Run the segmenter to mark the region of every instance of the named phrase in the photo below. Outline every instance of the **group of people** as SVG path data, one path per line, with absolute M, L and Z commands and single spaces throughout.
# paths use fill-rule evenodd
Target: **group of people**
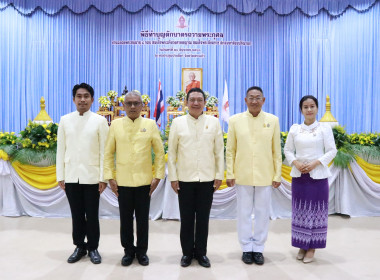
M 106 119 L 90 111 L 94 98 L 94 90 L 89 84 L 74 85 L 72 93 L 77 110 L 61 118 L 58 132 L 57 165 L 57 182 L 66 193 L 72 214 L 74 252 L 68 259 L 69 264 L 76 262 L 88 254 L 94 264 L 102 263 L 98 248 L 100 234 L 98 212 L 100 195 L 108 184 L 118 198 L 120 215 L 120 234 L 124 255 L 121 260 L 122 266 L 129 266 L 136 257 L 139 265 L 148 265 L 149 208 L 151 195 L 165 175 L 164 151 L 158 128 L 153 120 L 141 117 L 142 103 L 141 95 L 136 91 L 128 92 L 123 102 L 126 117 L 114 120 L 109 129 Z M 245 100 L 247 111 L 230 117 L 226 150 L 227 182 L 228 187 L 235 187 L 237 198 L 237 231 L 242 252 L 242 261 L 247 264 L 264 264 L 264 247 L 268 234 L 272 188 L 280 187 L 282 162 L 279 121 L 277 117 L 262 110 L 265 100 L 261 87 L 250 87 L 246 93 Z M 188 267 L 195 258 L 202 267 L 211 267 L 210 261 L 207 256 L 207 246 L 209 218 L 214 192 L 220 188 L 224 175 L 224 146 L 222 132 L 218 118 L 203 114 L 206 101 L 205 93 L 199 88 L 191 88 L 186 95 L 188 114 L 174 119 L 170 129 L 168 144 L 168 178 L 174 191 L 178 196 L 181 223 L 180 236 L 182 250 L 181 267 Z M 337 153 L 331 128 L 317 123 L 318 100 L 312 96 L 304 96 L 298 105 L 305 118 L 304 124 L 291 126 L 284 150 L 288 161 L 292 167 L 292 245 L 300 248 L 297 258 L 307 263 L 313 260 L 315 249 L 326 247 L 328 204 L 328 182 L 326 178 L 330 175 L 328 165 Z M 134 236 L 133 221 L 135 215 L 136 221 L 136 244 Z M 154 153 L 154 166 L 152 166 L 152 149 Z M 255 217 L 252 232 L 252 212 Z

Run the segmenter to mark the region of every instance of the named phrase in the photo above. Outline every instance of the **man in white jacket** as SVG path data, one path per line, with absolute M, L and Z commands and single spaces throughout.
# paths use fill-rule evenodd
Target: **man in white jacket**
M 100 235 L 99 219 L 98 215 L 99 203 L 99 197 L 105 188 L 107 184 L 103 179 L 103 163 L 104 149 L 108 131 L 108 124 L 105 118 L 90 111 L 91 106 L 94 100 L 94 90 L 90 85 L 83 83 L 74 86 L 72 91 L 73 97 L 77 110 L 61 117 L 58 132 L 57 142 L 56 173 L 58 184 L 66 193 L 70 206 L 72 216 L 73 232 L 72 231 L 73 242 L 76 247 L 75 252 L 67 259 L 68 263 L 75 263 L 88 253 L 92 262 L 95 264 L 101 263 L 101 257 L 98 252 L 98 247 Z M 87 236 L 87 243 L 84 241 Z

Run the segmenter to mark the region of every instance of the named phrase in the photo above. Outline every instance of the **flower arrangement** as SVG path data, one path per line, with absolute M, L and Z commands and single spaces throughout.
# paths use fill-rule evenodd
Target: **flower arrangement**
M 116 96 L 117 98 L 118 93 L 115 91 L 111 90 L 107 92 L 107 97 L 108 95 L 109 99 L 113 100 Z
M 105 108 L 110 108 L 111 104 L 111 102 L 107 96 L 103 96 L 99 97 L 98 101 L 100 105 L 100 107 Z
M 175 108 L 177 108 L 181 106 L 181 105 L 180 101 L 175 98 L 176 97 L 170 96 L 172 97 L 168 97 L 166 101 L 166 103 Z
M 37 150 L 45 150 L 50 148 L 55 149 L 57 144 L 57 138 L 58 126 L 56 123 L 44 124 L 38 124 L 30 121 L 24 131 L 19 132 L 21 136 L 19 142 L 23 148 L 31 148 Z
M 27 127 L 22 131 L 18 137 L 13 133 L 0 133 L 0 148 L 8 155 L 8 159 L 12 161 L 18 161 L 23 164 L 31 164 L 41 166 L 49 166 L 55 164 L 56 156 L 57 139 L 58 125 L 54 123 L 46 124 L 40 124 L 29 121 Z
M 207 108 L 211 108 L 216 106 L 218 103 L 218 98 L 213 96 L 212 96 L 208 98 L 205 105 Z
M 209 92 L 208 91 L 204 91 L 205 97 L 206 102 L 210 96 Z
M 368 160 L 372 158 L 372 159 L 379 160 L 380 158 L 380 133 L 354 133 L 350 135 L 348 135 L 348 142 L 350 143 L 355 154 L 359 154 L 362 157 L 368 161 Z
M 140 97 L 142 98 L 142 102 L 146 105 L 151 101 L 150 97 L 146 94 L 144 94 Z
M 350 135 L 348 135 L 348 141 L 352 144 L 356 145 L 371 146 L 376 146 L 380 147 L 380 133 L 371 133 L 365 134 L 367 133 L 363 133 L 357 134 L 359 133 L 354 133 Z
M 179 91 L 176 93 L 176 97 L 180 100 L 182 101 L 185 100 L 187 95 L 185 91 Z
M 6 132 L 0 132 L 0 146 L 5 145 L 10 145 L 15 144 L 18 139 L 17 135 L 15 135 L 15 132 L 10 132 L 12 133 Z
M 118 98 L 118 100 L 120 103 L 124 103 L 125 97 L 125 95 L 122 95 L 122 96 Z

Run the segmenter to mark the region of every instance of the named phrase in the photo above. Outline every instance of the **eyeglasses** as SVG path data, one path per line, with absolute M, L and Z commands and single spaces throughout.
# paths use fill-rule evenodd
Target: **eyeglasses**
M 202 98 L 196 99 L 190 98 L 188 101 L 188 102 L 193 103 L 197 102 L 200 103 L 204 102 L 204 99 Z
M 143 103 L 141 102 L 125 102 L 125 105 L 128 107 L 133 107 L 131 106 L 137 107 L 141 105 Z
M 249 102 L 257 101 L 258 102 L 262 101 L 263 98 L 261 97 L 252 98 L 254 97 L 248 97 L 250 98 L 247 98 Z

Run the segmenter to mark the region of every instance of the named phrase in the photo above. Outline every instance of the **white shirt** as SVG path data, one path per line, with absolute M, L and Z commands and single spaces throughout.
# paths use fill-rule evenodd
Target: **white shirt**
M 310 172 L 310 177 L 314 179 L 322 179 L 331 176 L 331 174 L 328 168 L 328 164 L 333 160 L 337 152 L 334 137 L 330 126 L 315 121 L 314 123 L 308 126 L 304 124 L 295 124 L 291 126 L 284 149 L 285 155 L 288 161 L 293 166 L 290 175 L 293 177 L 300 177 L 301 173 L 293 164 L 294 159 L 301 162 L 310 162 L 316 160 L 318 160 L 322 163 Z
M 57 142 L 56 169 L 57 182 L 63 180 L 67 183 L 96 184 L 100 182 L 104 182 L 103 177 L 103 169 L 104 149 L 108 131 L 108 124 L 105 118 L 95 113 L 88 111 L 81 116 L 77 110 L 61 117 L 58 129 Z
M 196 119 L 189 114 L 174 119 L 170 128 L 168 148 L 168 175 L 170 181 L 196 182 L 198 181 L 203 182 L 212 181 L 215 179 L 223 180 L 224 176 L 224 150 L 223 137 L 219 121 L 217 118 L 203 114 Z

